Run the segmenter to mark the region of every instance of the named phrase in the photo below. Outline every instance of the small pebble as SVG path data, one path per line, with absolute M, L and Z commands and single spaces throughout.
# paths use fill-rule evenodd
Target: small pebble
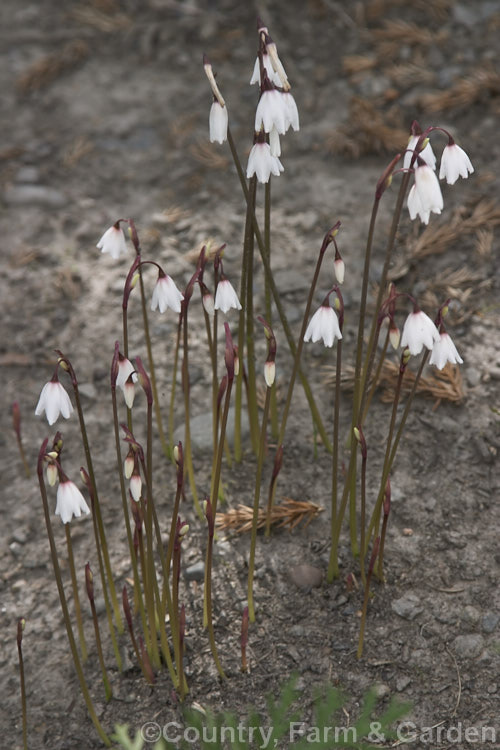
M 484 645 L 484 638 L 478 634 L 470 634 L 466 635 L 461 635 L 456 637 L 453 642 L 453 649 L 457 657 L 466 658 L 477 658 L 482 652 Z
M 481 625 L 483 632 L 487 633 L 491 633 L 495 630 L 497 626 L 500 621 L 500 614 L 489 612 L 482 618 Z
M 320 586 L 323 578 L 323 570 L 307 564 L 301 564 L 291 568 L 289 573 L 292 581 L 302 590 L 307 590 L 311 588 Z
M 184 571 L 185 578 L 189 581 L 196 581 L 200 582 L 204 580 L 205 565 L 203 561 L 199 561 L 187 567 Z
M 403 618 L 409 620 L 413 620 L 423 609 L 419 599 L 415 594 L 409 593 L 398 599 L 393 601 L 390 608 L 398 615 Z

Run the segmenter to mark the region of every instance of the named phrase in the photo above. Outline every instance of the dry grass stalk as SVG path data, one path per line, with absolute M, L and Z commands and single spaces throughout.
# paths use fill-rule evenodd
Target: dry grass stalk
M 436 74 L 430 66 L 426 65 L 424 61 L 419 62 L 415 60 L 412 62 L 392 66 L 385 71 L 395 84 L 406 87 L 411 85 L 422 84 L 433 86 L 436 80 Z
M 424 12 L 430 17 L 436 20 L 441 21 L 446 20 L 453 5 L 456 0 L 435 0 L 431 3 L 426 0 L 413 0 L 412 7 L 417 10 Z M 365 5 L 364 11 L 366 19 L 370 21 L 377 21 L 385 16 L 391 8 L 408 7 L 408 0 L 372 0 Z
M 127 28 L 132 24 L 131 19 L 123 13 L 118 12 L 115 2 L 99 2 L 94 0 L 91 5 L 81 6 L 72 9 L 71 15 L 77 22 L 91 27 L 99 31 L 106 33 L 115 33 L 120 30 Z
M 492 229 L 488 227 L 489 228 L 479 229 L 476 233 L 476 238 L 475 251 L 480 257 L 485 259 L 491 256 L 492 249 L 493 245 L 493 233 Z
M 324 509 L 320 506 L 308 501 L 298 501 L 285 497 L 281 504 L 273 506 L 271 522 L 273 526 L 288 527 L 290 531 L 303 521 L 305 529 Z M 236 508 L 230 509 L 227 513 L 216 513 L 216 526 L 220 529 L 230 529 L 239 533 L 244 533 L 252 530 L 253 508 L 241 504 Z M 260 508 L 258 518 L 258 528 L 265 528 L 267 510 Z
M 73 167 L 83 158 L 93 151 L 93 145 L 86 136 L 78 136 L 68 148 L 64 154 L 63 159 L 63 165 L 69 168 Z
M 480 231 L 492 231 L 493 227 L 500 225 L 500 206 L 491 200 L 481 199 L 474 207 L 472 211 L 468 207 L 462 206 L 455 210 L 450 221 L 444 224 L 439 225 L 435 223 L 429 225 L 420 236 L 411 250 L 411 258 L 420 258 L 445 252 L 451 243 L 463 240 L 464 236 Z
M 351 55 L 349 56 L 345 56 L 342 60 L 342 67 L 346 75 L 353 75 L 371 70 L 377 66 L 379 61 L 376 57 L 365 55 Z
M 463 383 L 460 368 L 448 362 L 442 370 L 436 370 L 431 374 L 425 377 L 421 377 L 417 387 L 417 393 L 430 396 L 436 399 L 435 409 L 442 400 L 460 403 L 464 397 Z M 399 363 L 385 361 L 382 370 L 378 385 L 384 389 L 381 395 L 381 400 L 385 402 L 393 402 L 395 390 L 399 375 Z M 415 374 L 411 369 L 407 368 L 403 381 L 403 392 L 409 392 L 415 381 Z
M 407 143 L 408 137 L 407 132 L 399 124 L 399 118 L 393 110 L 382 114 L 378 108 L 378 104 L 358 97 L 353 97 L 350 102 L 349 109 L 349 124 L 339 128 L 328 137 L 326 143 L 328 149 L 334 153 L 341 153 L 355 158 L 367 154 L 377 154 L 388 151 L 394 151 L 398 143 Z M 391 116 L 398 124 L 390 123 Z
M 434 44 L 439 45 L 443 43 L 448 37 L 448 32 L 443 30 L 436 33 L 422 26 L 412 23 L 408 23 L 402 20 L 390 20 L 385 22 L 384 28 L 380 29 L 374 29 L 372 32 L 375 42 L 377 53 L 380 59 L 384 59 L 393 58 L 397 56 L 402 45 L 419 46 L 428 47 Z
M 81 40 L 75 40 L 66 44 L 61 51 L 46 56 L 29 67 L 17 80 L 16 85 L 19 91 L 24 94 L 29 92 L 38 90 L 47 86 L 55 79 L 75 66 L 89 55 L 89 47 L 87 43 Z
M 419 100 L 419 105 L 429 112 L 437 112 L 460 109 L 468 107 L 474 103 L 500 94 L 500 74 L 496 71 L 482 68 L 475 71 L 468 76 L 459 80 L 450 88 L 444 91 L 422 95 Z
M 199 162 L 211 169 L 227 170 L 229 165 L 228 159 L 223 154 L 220 150 L 214 148 L 213 145 L 206 141 L 200 141 L 190 146 L 189 150 L 192 156 Z

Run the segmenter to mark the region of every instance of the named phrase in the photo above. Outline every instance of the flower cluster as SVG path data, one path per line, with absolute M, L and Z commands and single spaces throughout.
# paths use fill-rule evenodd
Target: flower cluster
M 459 177 L 466 178 L 475 171 L 466 152 L 457 145 L 451 135 L 441 128 L 428 128 L 426 132 L 422 133 L 418 124 L 414 122 L 403 163 L 404 170 L 413 169 L 414 173 L 414 183 L 409 191 L 407 203 L 409 213 L 412 220 L 418 216 L 424 224 L 428 224 L 431 213 L 440 214 L 443 207 L 443 199 L 438 178 L 435 173 L 437 160 L 427 135 L 436 130 L 440 130 L 448 136 L 448 142 L 443 151 L 440 164 L 439 179 L 445 179 L 449 185 L 453 185 Z

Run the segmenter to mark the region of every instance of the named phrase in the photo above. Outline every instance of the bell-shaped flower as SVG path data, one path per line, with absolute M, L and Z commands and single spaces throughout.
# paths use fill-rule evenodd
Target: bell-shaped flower
M 113 259 L 118 259 L 123 254 L 127 254 L 127 248 L 124 234 L 117 222 L 107 230 L 102 236 L 96 246 L 100 249 L 102 253 L 109 253 Z
M 407 147 L 404 157 L 403 164 L 403 169 L 409 169 L 414 152 L 419 139 L 421 135 L 411 135 Z M 429 140 L 425 147 L 420 151 L 418 155 L 432 170 L 436 170 L 436 158 Z M 416 158 L 413 162 L 416 163 Z
M 272 155 L 270 145 L 264 142 L 256 142 L 252 148 L 249 155 L 246 175 L 248 179 L 255 174 L 259 182 L 263 183 L 267 183 L 271 175 L 278 176 L 285 170 L 278 157 Z
M 281 80 L 279 74 L 275 72 L 272 63 L 270 56 L 264 51 L 263 58 L 263 64 L 269 79 L 274 85 L 281 86 Z M 260 61 L 258 55 L 257 57 L 254 66 L 253 72 L 250 81 L 250 85 L 257 83 L 260 85 L 261 81 L 260 72 Z
M 217 142 L 222 145 L 227 140 L 228 120 L 228 115 L 227 106 L 222 106 L 216 99 L 211 106 L 209 118 L 209 134 L 210 142 Z
M 429 316 L 420 310 L 416 310 L 409 314 L 404 325 L 400 343 L 403 348 L 408 348 L 412 356 L 419 355 L 424 346 L 431 351 L 434 346 L 440 339 L 440 335 L 435 325 Z
M 127 381 L 131 375 L 135 375 L 134 382 L 137 381 L 137 375 L 135 372 L 135 368 L 128 358 L 124 357 L 120 352 L 118 358 L 118 374 L 116 380 L 116 386 L 120 387 L 123 389 Z
M 237 294 L 229 280 L 222 276 L 217 286 L 214 308 L 216 310 L 220 310 L 225 314 L 232 308 L 239 310 L 243 309 L 238 298 Z
M 129 486 L 130 492 L 133 498 L 136 502 L 140 502 L 142 486 L 142 481 L 140 475 L 134 472 L 130 478 Z
M 444 148 L 441 160 L 439 176 L 440 179 L 445 178 L 448 184 L 452 185 L 457 181 L 458 177 L 467 178 L 469 174 L 473 173 L 474 169 L 470 160 L 466 152 L 455 143 L 451 142 Z
M 285 105 L 285 109 L 286 117 L 285 121 L 286 127 L 286 131 L 291 126 L 294 131 L 299 131 L 299 116 L 297 106 L 294 98 L 292 94 L 288 91 L 282 93 L 282 97 L 284 101 Z
M 289 105 L 287 106 L 283 93 L 273 88 L 263 92 L 261 96 L 257 107 L 255 119 L 255 132 L 259 132 L 262 126 L 266 133 L 269 133 L 274 126 L 281 136 L 287 131 L 290 114 Z
M 342 335 L 339 325 L 336 313 L 328 303 L 327 305 L 321 305 L 310 320 L 304 336 L 304 341 L 312 340 L 313 344 L 323 338 L 325 347 L 332 347 L 335 339 L 342 339 Z
M 278 158 L 281 156 L 281 152 L 280 137 L 276 129 L 277 128 L 272 128 L 269 134 L 269 143 L 271 155 Z
M 55 514 L 61 516 L 61 521 L 65 524 L 70 522 L 73 516 L 80 517 L 82 512 L 86 514 L 91 512 L 82 494 L 76 485 L 71 481 L 66 478 L 59 483 L 57 491 L 57 498 Z
M 447 362 L 455 364 L 462 364 L 463 362 L 451 338 L 447 332 L 443 331 L 439 334 L 440 339 L 434 344 L 429 361 L 429 364 L 434 365 L 441 371 Z
M 181 302 L 184 298 L 183 294 L 179 291 L 174 282 L 170 277 L 160 270 L 157 282 L 153 291 L 151 306 L 151 310 L 159 309 L 160 313 L 164 313 L 169 308 L 175 312 L 180 313 L 181 309 Z
M 421 164 L 415 168 L 415 185 L 424 211 L 434 212 L 432 213 L 440 214 L 443 207 L 443 199 L 439 182 L 433 169 L 426 164 Z
M 274 361 L 266 361 L 264 368 L 264 374 L 266 385 L 271 388 L 275 381 L 276 369 Z
M 64 418 L 68 419 L 73 411 L 73 408 L 68 394 L 55 375 L 51 381 L 45 384 L 41 392 L 38 403 L 34 412 L 38 416 L 45 412 L 49 425 L 54 424 L 61 413 Z

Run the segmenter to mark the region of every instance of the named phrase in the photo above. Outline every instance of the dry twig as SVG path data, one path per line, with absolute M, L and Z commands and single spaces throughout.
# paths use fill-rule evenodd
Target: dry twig
M 18 90 L 22 93 L 38 90 L 49 85 L 53 80 L 77 65 L 89 55 L 89 47 L 87 43 L 81 40 L 75 40 L 68 43 L 63 47 L 62 51 L 53 53 L 46 56 L 32 65 L 18 78 L 16 83 Z

